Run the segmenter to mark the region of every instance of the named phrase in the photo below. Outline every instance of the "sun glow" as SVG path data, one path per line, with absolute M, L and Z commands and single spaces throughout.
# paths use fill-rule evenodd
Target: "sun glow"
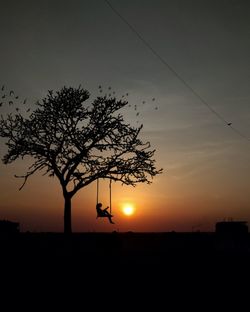
M 134 214 L 135 208 L 134 210 L 134 206 L 131 204 L 124 204 L 122 208 L 123 213 L 127 216 L 132 216 L 130 215 Z

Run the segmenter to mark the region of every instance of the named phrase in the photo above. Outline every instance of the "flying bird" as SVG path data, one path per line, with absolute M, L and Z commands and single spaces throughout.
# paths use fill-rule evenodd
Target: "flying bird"
M 228 126 L 231 126 L 232 124 L 232 122 L 227 123 Z

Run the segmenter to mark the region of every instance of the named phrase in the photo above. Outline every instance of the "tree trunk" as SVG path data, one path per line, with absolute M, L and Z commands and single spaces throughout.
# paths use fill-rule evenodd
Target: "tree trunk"
M 64 233 L 66 234 L 70 234 L 72 233 L 71 218 L 71 197 L 67 196 L 64 196 L 65 201 L 64 212 Z

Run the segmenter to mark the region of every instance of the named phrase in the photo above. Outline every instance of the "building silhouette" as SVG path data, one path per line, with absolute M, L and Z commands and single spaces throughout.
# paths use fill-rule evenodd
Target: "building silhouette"
M 220 222 L 217 222 L 216 225 L 216 232 L 217 234 L 235 236 L 244 236 L 248 234 L 248 226 L 246 221 L 224 221 Z
M 19 233 L 20 231 L 20 226 L 18 222 L 14 222 L 7 220 L 0 220 L 0 234 L 10 234 Z

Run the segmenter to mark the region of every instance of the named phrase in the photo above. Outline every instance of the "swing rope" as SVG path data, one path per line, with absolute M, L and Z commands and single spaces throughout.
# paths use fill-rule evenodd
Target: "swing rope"
M 109 187 L 109 195 L 110 199 L 109 197 L 110 203 L 110 207 L 109 205 L 110 209 L 110 214 L 112 214 L 112 199 L 111 201 L 112 195 L 112 187 L 111 189 L 112 183 L 111 185 L 112 181 L 110 178 Z
M 96 206 L 99 202 L 99 178 L 97 178 L 97 193 Z
M 110 214 L 112 214 L 112 181 L 110 178 L 109 185 L 109 202 Z M 97 191 L 96 200 L 96 204 L 100 203 L 99 202 L 99 178 L 97 178 Z

